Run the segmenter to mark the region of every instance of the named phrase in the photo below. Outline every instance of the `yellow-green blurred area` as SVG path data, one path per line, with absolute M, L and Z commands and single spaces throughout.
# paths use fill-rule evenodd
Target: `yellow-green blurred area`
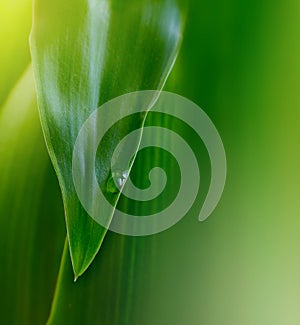
M 228 166 L 227 182 L 222 199 L 213 214 L 203 223 L 198 222 L 198 205 L 176 225 L 163 233 L 143 238 L 135 238 L 109 233 L 95 261 L 84 275 L 74 284 L 70 262 L 61 275 L 62 284 L 56 303 L 56 312 L 51 324 L 204 325 L 300 325 L 300 148 L 299 144 L 300 136 L 300 2 L 296 0 L 279 1 L 259 0 L 206 1 L 192 0 L 189 6 L 182 48 L 165 89 L 189 98 L 207 112 L 218 129 L 226 150 Z M 38 118 L 31 70 L 26 70 L 30 62 L 28 43 L 31 20 L 31 2 L 24 0 L 1 1 L 0 6 L 0 235 L 0 310 L 0 324 L 45 324 L 49 314 L 59 267 L 65 233 L 64 216 L 58 185 L 47 154 Z
M 25 70 L 30 61 L 30 54 L 28 46 L 28 39 L 31 26 L 31 8 L 32 6 L 31 1 L 25 0 L 9 0 L 11 1 L 1 0 L 0 3 L 0 47 L 1 45 L 0 58 L 1 71 L 0 78 L 0 105 L 3 103 L 10 90 L 20 77 L 21 73 Z

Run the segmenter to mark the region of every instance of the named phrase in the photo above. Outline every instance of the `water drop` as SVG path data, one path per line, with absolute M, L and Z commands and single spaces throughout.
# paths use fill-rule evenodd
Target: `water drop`
M 114 194 L 119 192 L 125 183 L 127 178 L 129 174 L 128 171 L 114 170 L 116 171 L 113 171 L 107 181 L 106 187 L 107 191 L 107 192 L 112 193 Z

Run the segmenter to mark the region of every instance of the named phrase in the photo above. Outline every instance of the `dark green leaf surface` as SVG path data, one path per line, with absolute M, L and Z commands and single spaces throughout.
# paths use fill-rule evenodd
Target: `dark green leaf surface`
M 82 274 L 93 260 L 104 238 L 106 231 L 89 217 L 81 205 L 75 192 L 72 176 L 72 151 L 79 130 L 92 111 L 105 102 L 115 97 L 131 91 L 162 88 L 175 60 L 180 43 L 182 30 L 182 19 L 178 7 L 173 1 L 135 0 L 128 2 L 121 0 L 95 0 L 55 1 L 36 0 L 34 11 L 34 25 L 31 37 L 31 47 L 38 97 L 38 102 L 42 125 L 50 156 L 57 174 L 62 192 L 65 209 L 66 221 L 73 269 L 76 277 Z M 119 126 L 117 131 L 113 133 L 101 149 L 102 153 L 100 165 L 102 169 L 97 171 L 99 183 L 104 182 L 109 178 L 111 152 L 124 134 L 142 124 L 142 119 L 132 119 L 125 124 Z

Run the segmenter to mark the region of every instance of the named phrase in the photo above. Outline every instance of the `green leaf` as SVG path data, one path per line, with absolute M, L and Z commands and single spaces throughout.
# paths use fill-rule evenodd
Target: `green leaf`
M 65 325 L 69 324 L 76 325 L 87 324 L 120 325 L 143 324 L 144 317 L 140 317 L 145 311 L 149 307 L 145 298 L 149 290 L 152 290 L 151 284 L 151 272 L 156 262 L 153 255 L 153 242 L 158 237 L 136 237 L 122 236 L 109 232 L 101 249 L 101 258 L 96 257 L 94 261 L 88 270 L 75 284 L 72 278 L 72 270 L 69 253 L 67 245 L 65 247 L 63 255 L 55 293 L 52 306 L 47 325 Z
M 60 183 L 64 204 L 70 252 L 75 278 L 84 273 L 96 255 L 107 231 L 90 218 L 79 202 L 72 179 L 72 155 L 73 147 L 79 131 L 88 116 L 100 105 L 122 94 L 137 90 L 162 88 L 175 60 L 180 45 L 182 32 L 182 19 L 179 8 L 172 0 L 134 0 L 129 3 L 122 0 L 77 0 L 55 1 L 35 0 L 34 21 L 31 39 L 31 47 L 41 121 L 49 153 Z M 128 131 L 142 125 L 143 119 L 131 119 L 121 123 L 115 131 L 111 133 L 101 149 L 101 159 L 97 173 L 99 183 L 105 183 L 109 177 L 110 167 L 110 157 L 115 146 Z M 118 195 L 113 200 L 117 205 Z M 113 215 L 114 207 L 109 214 Z

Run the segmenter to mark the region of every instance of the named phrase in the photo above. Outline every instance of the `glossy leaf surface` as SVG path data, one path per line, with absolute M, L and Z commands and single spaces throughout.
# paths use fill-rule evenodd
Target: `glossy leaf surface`
M 75 277 L 81 275 L 93 260 L 104 238 L 106 230 L 91 219 L 80 204 L 73 184 L 72 173 L 72 152 L 79 130 L 87 118 L 98 106 L 115 97 L 131 91 L 162 88 L 176 58 L 181 39 L 182 29 L 182 17 L 176 4 L 172 1 L 137 0 L 126 2 L 122 0 L 56 1 L 36 0 L 34 11 L 34 25 L 31 37 L 31 48 L 37 88 L 39 109 L 44 133 L 50 155 L 58 177 L 63 197 L 71 256 Z M 111 156 L 114 148 L 124 134 L 142 125 L 143 119 L 132 118 L 121 124 L 108 138 L 101 149 L 100 162 L 101 169 L 97 171 L 99 183 L 106 182 L 109 177 Z M 115 207 L 118 199 L 117 194 L 113 200 Z M 115 210 L 112 206 L 111 217 Z

